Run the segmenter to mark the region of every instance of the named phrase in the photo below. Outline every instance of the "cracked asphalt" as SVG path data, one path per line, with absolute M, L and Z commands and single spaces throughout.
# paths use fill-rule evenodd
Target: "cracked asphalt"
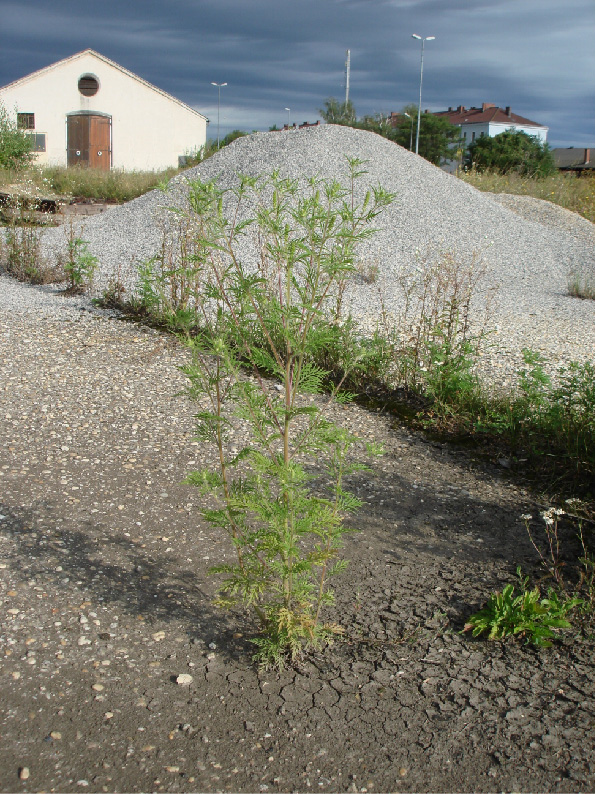
M 517 564 L 533 575 L 539 566 L 519 515 L 545 509 L 526 489 L 506 479 L 500 468 L 414 434 L 388 417 L 353 406 L 337 408 L 335 417 L 367 440 L 383 441 L 386 450 L 369 475 L 355 475 L 350 485 L 365 502 L 344 550 L 351 564 L 336 584 L 336 605 L 328 614 L 346 629 L 341 639 L 283 672 L 257 670 L 251 661 L 255 624 L 247 613 L 222 613 L 211 604 L 216 583 L 206 569 L 231 553 L 224 539 L 200 520 L 198 493 L 181 482 L 188 471 L 210 460 L 211 452 L 193 440 L 194 405 L 181 395 L 185 351 L 165 335 L 75 307 L 68 316 L 0 315 L 0 582 L 2 621 L 0 784 L 2 791 L 193 791 L 280 792 L 301 791 L 412 792 L 593 791 L 593 643 L 579 632 L 565 632 L 551 649 L 536 649 L 520 642 L 492 643 L 459 634 L 467 616 L 514 576 Z M 564 547 L 574 553 L 572 527 Z

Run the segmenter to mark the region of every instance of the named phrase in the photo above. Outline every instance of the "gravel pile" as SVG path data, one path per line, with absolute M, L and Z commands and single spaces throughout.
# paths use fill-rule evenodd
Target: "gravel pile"
M 501 362 L 510 358 L 513 369 L 518 369 L 522 347 L 533 347 L 555 361 L 592 358 L 594 303 L 566 296 L 570 272 L 594 273 L 594 226 L 570 213 L 534 199 L 531 212 L 526 197 L 507 197 L 482 193 L 399 146 L 375 134 L 344 127 L 327 125 L 289 133 L 259 133 L 241 138 L 205 162 L 171 180 L 169 196 L 158 190 L 83 222 L 80 233 L 100 262 L 93 289 L 98 295 L 116 278 L 131 292 L 137 281 L 136 265 L 159 251 L 166 206 L 184 206 L 188 178 L 217 179 L 222 188 L 237 185 L 238 173 L 267 175 L 277 169 L 282 176 L 302 179 L 314 175 L 346 182 L 348 173 L 346 157 L 357 157 L 366 162 L 367 175 L 360 180 L 359 193 L 379 184 L 397 195 L 395 201 L 377 220 L 378 233 L 361 247 L 359 254 L 363 268 L 379 268 L 376 283 L 368 284 L 356 277 L 348 294 L 348 303 L 354 315 L 365 321 L 378 318 L 380 289 L 388 312 L 398 312 L 404 299 L 398 281 L 415 270 L 420 260 L 437 261 L 446 250 L 465 263 L 475 257 L 484 263 L 488 272 L 477 305 L 497 291 L 497 309 L 490 324 L 496 331 Z M 65 229 L 49 229 L 44 233 L 43 250 L 50 259 L 65 249 Z M 246 262 L 257 258 L 254 243 L 248 235 L 242 255 Z

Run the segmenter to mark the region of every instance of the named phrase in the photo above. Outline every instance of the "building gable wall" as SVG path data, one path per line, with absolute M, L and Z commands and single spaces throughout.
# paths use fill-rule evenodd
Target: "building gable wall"
M 112 116 L 112 167 L 130 170 L 151 170 L 177 166 L 179 156 L 205 144 L 207 120 L 203 116 L 172 97 L 94 53 L 86 51 L 78 55 L 60 62 L 0 89 L 0 98 L 10 114 L 18 112 L 35 114 L 35 132 L 46 134 L 46 152 L 39 155 L 39 162 L 66 165 L 66 114 L 80 112 L 92 112 Z M 99 81 L 99 89 L 94 96 L 84 96 L 78 89 L 79 78 L 85 74 L 93 75 Z

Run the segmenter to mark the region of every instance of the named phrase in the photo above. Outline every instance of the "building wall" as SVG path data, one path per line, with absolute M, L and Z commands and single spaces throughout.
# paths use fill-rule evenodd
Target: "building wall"
M 0 90 L 0 98 L 11 115 L 19 112 L 35 114 L 35 132 L 46 134 L 46 153 L 38 153 L 38 163 L 66 165 L 66 117 L 69 112 L 92 111 L 110 115 L 112 119 L 112 167 L 128 170 L 157 170 L 178 165 L 178 157 L 205 144 L 206 140 L 206 119 L 185 106 L 90 53 L 85 53 L 79 57 L 59 63 Z M 98 79 L 100 88 L 93 97 L 83 96 L 78 89 L 79 77 L 89 73 Z
M 546 142 L 547 138 L 547 127 L 527 126 L 511 123 L 505 123 L 485 122 L 483 123 L 470 123 L 459 125 L 462 133 L 466 132 L 465 143 L 467 147 L 474 140 L 483 136 L 495 137 L 509 129 L 520 131 L 535 137 L 542 143 Z

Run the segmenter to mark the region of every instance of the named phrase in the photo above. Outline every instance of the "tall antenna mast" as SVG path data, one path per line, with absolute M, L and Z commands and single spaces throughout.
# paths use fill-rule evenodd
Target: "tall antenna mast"
M 347 106 L 349 99 L 350 77 L 350 51 L 349 48 L 346 52 L 346 64 L 345 62 L 346 70 L 346 83 L 345 102 Z

